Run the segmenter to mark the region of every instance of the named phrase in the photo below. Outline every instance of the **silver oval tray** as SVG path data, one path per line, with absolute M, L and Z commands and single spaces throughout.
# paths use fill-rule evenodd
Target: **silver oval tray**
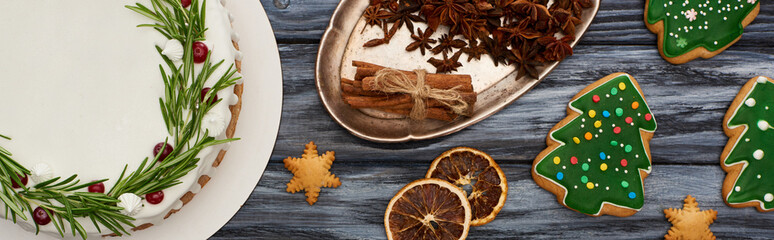
M 342 100 L 340 84 L 343 67 L 351 67 L 349 62 L 343 62 L 353 33 L 360 34 L 355 29 L 363 13 L 369 4 L 369 0 L 341 0 L 333 14 L 329 25 L 322 38 L 316 62 L 316 86 L 322 102 L 334 120 L 354 135 L 363 139 L 376 142 L 400 142 L 429 139 L 447 135 L 461 130 L 491 116 L 525 94 L 534 87 L 550 73 L 560 62 L 556 62 L 538 69 L 540 72 L 538 80 L 527 76 L 514 80 L 517 72 L 513 71 L 496 81 L 476 89 L 478 97 L 473 114 L 469 117 L 461 117 L 451 122 L 446 122 L 434 120 L 416 121 L 405 118 L 375 117 L 373 113 L 352 108 Z M 585 33 L 598 11 L 600 0 L 593 0 L 593 6 L 585 10 L 583 14 L 582 23 L 576 27 L 576 39 L 570 45 L 574 47 Z

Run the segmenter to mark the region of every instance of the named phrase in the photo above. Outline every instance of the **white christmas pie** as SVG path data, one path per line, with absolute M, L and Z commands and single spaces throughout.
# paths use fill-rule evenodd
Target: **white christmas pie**
M 0 54 L 0 113 L 0 197 L 1 215 L 28 230 L 62 236 L 91 236 L 128 234 L 157 224 L 178 210 L 199 192 L 222 159 L 229 142 L 235 141 L 233 134 L 241 103 L 241 76 L 238 71 L 241 54 L 236 47 L 238 37 L 231 28 L 231 18 L 221 1 L 208 0 L 87 0 L 71 1 L 38 0 L 34 1 L 6 1 L 0 9 Z

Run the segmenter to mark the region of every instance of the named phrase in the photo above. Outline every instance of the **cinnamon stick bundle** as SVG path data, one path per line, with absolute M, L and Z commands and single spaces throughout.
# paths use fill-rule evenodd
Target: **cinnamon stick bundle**
M 421 110 L 425 118 L 447 121 L 452 121 L 460 115 L 472 115 L 473 107 L 477 99 L 477 94 L 473 91 L 472 78 L 468 75 L 436 74 L 427 74 L 423 72 L 421 77 L 416 71 L 408 71 L 389 69 L 385 67 L 365 62 L 353 61 L 352 63 L 356 68 L 355 80 L 343 78 L 341 80 L 342 99 L 353 108 L 369 108 L 391 113 L 406 115 L 412 115 L 417 103 L 415 97 L 410 91 L 402 92 L 384 92 L 384 80 L 379 78 L 378 73 L 384 74 L 383 70 L 395 73 L 415 86 L 420 77 L 424 80 L 424 85 L 419 87 L 426 87 L 431 91 L 445 93 L 454 92 L 453 96 L 456 103 L 464 102 L 465 110 L 460 110 L 459 104 L 452 104 L 448 99 L 442 100 L 436 99 L 431 96 L 421 100 L 425 107 Z

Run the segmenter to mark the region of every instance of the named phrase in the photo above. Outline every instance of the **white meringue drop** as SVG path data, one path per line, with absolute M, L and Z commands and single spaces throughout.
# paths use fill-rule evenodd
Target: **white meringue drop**
M 242 74 L 238 72 L 237 72 L 231 77 L 234 78 L 240 78 L 234 82 L 236 83 L 234 84 L 243 84 L 244 80 L 244 78 Z
M 184 54 L 184 48 L 181 42 L 175 39 L 172 39 L 167 41 L 162 52 L 162 54 L 174 62 L 181 61 Z
M 206 113 L 202 120 L 202 127 L 208 131 L 208 136 L 213 137 L 218 136 L 225 131 L 229 120 L 223 113 L 223 111 L 218 111 L 217 109 L 213 109 Z
M 243 57 L 243 53 L 240 51 L 235 51 L 235 60 L 242 61 L 244 56 Z
M 31 175 L 32 180 L 36 183 L 41 183 L 49 180 L 53 178 L 54 176 L 53 172 L 51 168 L 48 164 L 44 163 L 37 163 L 30 169 Z
M 232 41 L 237 42 L 239 42 L 241 39 L 239 34 L 234 31 L 232 31 L 231 35 Z
M 122 207 L 121 213 L 130 216 L 136 215 L 143 207 L 142 203 L 142 199 L 138 196 L 132 193 L 124 193 L 119 196 L 118 199 L 120 201 L 117 205 L 118 207 Z

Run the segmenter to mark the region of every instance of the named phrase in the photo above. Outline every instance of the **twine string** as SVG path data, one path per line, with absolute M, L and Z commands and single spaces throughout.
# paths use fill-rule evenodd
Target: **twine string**
M 458 115 L 465 115 L 470 105 L 463 100 L 462 96 L 457 89 L 461 86 L 456 86 L 450 89 L 441 89 L 433 88 L 426 84 L 427 71 L 423 69 L 417 69 L 413 71 L 417 76 L 416 81 L 412 81 L 409 76 L 401 71 L 390 68 L 385 68 L 376 72 L 373 83 L 371 87 L 376 90 L 388 93 L 403 93 L 408 94 L 412 97 L 414 104 L 410 113 L 409 118 L 416 120 L 421 120 L 426 118 L 427 114 L 427 103 L 428 99 L 433 99 L 447 107 L 453 112 Z

